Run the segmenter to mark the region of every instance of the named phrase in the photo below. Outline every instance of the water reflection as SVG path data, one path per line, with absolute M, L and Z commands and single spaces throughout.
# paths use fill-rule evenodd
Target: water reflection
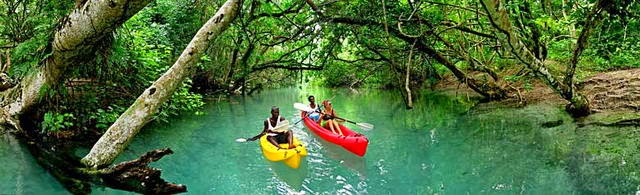
M 303 188 L 302 186 L 308 174 L 308 164 L 306 158 L 303 158 L 299 168 L 298 169 L 294 169 L 287 166 L 283 163 L 277 162 L 269 162 L 270 166 L 270 169 L 279 181 L 283 182 L 288 185 L 286 186 L 279 187 L 279 191 L 287 191 L 287 193 L 296 192 L 300 192 Z
M 25 145 L 21 143 L 14 136 L 0 130 L 0 194 L 37 194 L 41 192 L 47 192 L 47 194 L 65 194 L 66 190 L 44 169 L 38 165 L 36 161 L 27 149 Z
M 366 166 L 366 162 L 364 157 L 360 157 L 346 150 L 340 146 L 334 144 L 326 141 L 317 136 L 314 136 L 316 141 L 321 144 L 321 148 L 326 152 L 324 152 L 328 157 L 337 161 L 341 165 L 345 166 L 356 173 L 361 177 L 359 178 L 363 180 L 367 178 Z

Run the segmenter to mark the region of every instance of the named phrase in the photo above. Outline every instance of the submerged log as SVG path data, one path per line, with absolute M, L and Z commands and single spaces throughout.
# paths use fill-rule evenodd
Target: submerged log
M 163 149 L 159 149 L 148 152 L 139 158 L 131 161 L 123 162 L 113 167 L 100 170 L 100 176 L 106 185 L 113 188 L 149 194 L 161 194 L 187 192 L 186 186 L 181 184 L 175 184 L 167 182 L 160 177 L 161 171 L 152 167 L 148 167 L 149 163 L 154 162 L 166 155 L 174 153 L 171 149 L 167 148 Z
M 0 126 L 0 133 L 7 133 L 12 132 L 21 142 L 26 143 L 27 148 L 39 165 L 50 172 L 69 192 L 76 194 L 90 194 L 92 184 L 118 189 L 147 194 L 171 194 L 183 192 L 187 190 L 186 186 L 182 184 L 176 184 L 167 182 L 161 178 L 161 170 L 149 166 L 150 163 L 157 161 L 166 155 L 174 153 L 170 148 L 153 150 L 146 153 L 137 159 L 120 163 L 116 165 L 99 169 L 88 168 L 81 163 L 79 158 L 73 155 L 68 146 L 64 146 L 59 143 L 51 143 L 38 136 L 38 132 L 25 127 L 26 131 L 18 131 L 4 126 Z

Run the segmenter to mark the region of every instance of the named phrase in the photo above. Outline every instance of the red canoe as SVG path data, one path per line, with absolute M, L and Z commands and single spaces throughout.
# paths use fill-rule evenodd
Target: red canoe
M 342 125 L 339 125 L 344 135 L 344 136 L 339 135 L 334 133 L 329 129 L 327 129 L 321 126 L 308 117 L 304 117 L 304 111 L 302 114 L 305 126 L 312 131 L 317 135 L 323 139 L 327 141 L 341 146 L 347 150 L 359 156 L 364 156 L 366 152 L 369 141 L 364 135 L 357 133 L 346 127 Z

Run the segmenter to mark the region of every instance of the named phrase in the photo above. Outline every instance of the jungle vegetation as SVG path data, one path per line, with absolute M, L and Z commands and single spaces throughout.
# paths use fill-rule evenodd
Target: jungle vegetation
M 328 87 L 365 88 L 380 88 L 398 91 L 407 107 L 412 108 L 415 94 L 423 90 L 432 90 L 437 83 L 450 79 L 473 90 L 487 102 L 520 97 L 522 92 L 531 90 L 534 83 L 538 82 L 566 101 L 566 111 L 577 117 L 589 115 L 597 101 L 580 91 L 580 83 L 599 72 L 640 68 L 640 6 L 636 0 L 586 0 L 528 1 L 524 0 L 376 1 L 346 1 L 238 0 L 218 1 L 183 0 L 86 0 L 64 1 L 26 0 L 0 0 L 0 71 L 1 122 L 19 137 L 36 142 L 39 154 L 48 157 L 54 174 L 72 192 L 87 192 L 93 183 L 139 192 L 180 192 L 184 186 L 166 183 L 158 176 L 156 185 L 132 187 L 136 180 L 126 181 L 120 180 L 121 173 L 139 171 L 171 151 L 167 149 L 154 151 L 128 164 L 111 165 L 112 161 L 143 126 L 150 122 L 166 123 L 170 116 L 197 110 L 213 95 L 250 95 L 264 89 L 292 86 L 302 83 Z M 80 146 L 93 146 L 92 152 L 81 160 L 60 150 L 52 151 L 52 146 L 67 149 Z M 70 161 L 73 167 L 62 166 Z

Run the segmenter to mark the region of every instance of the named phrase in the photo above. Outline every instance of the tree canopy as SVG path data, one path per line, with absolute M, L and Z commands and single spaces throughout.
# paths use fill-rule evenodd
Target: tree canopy
M 127 107 L 141 103 L 143 95 L 153 95 L 161 78 L 169 77 L 170 88 L 158 102 L 135 128 L 152 121 L 166 122 L 170 116 L 195 110 L 203 105 L 207 95 L 234 94 L 250 95 L 263 89 L 292 86 L 302 83 L 328 87 L 345 87 L 354 89 L 366 87 L 398 90 L 408 108 L 413 108 L 414 92 L 431 88 L 436 84 L 452 80 L 471 89 L 487 100 L 521 98 L 521 92 L 530 90 L 535 83 L 541 83 L 567 102 L 567 111 L 575 116 L 584 116 L 593 112 L 592 104 L 600 104 L 580 90 L 580 84 L 588 77 L 604 71 L 640 68 L 640 20 L 640 6 L 637 0 L 580 0 L 538 1 L 514 0 L 387 1 L 285 0 L 271 1 L 257 0 L 239 1 L 235 19 L 225 20 L 223 30 L 210 33 L 203 45 L 191 48 L 190 43 L 204 34 L 196 34 L 205 26 L 221 22 L 225 14 L 212 18 L 226 1 L 172 0 L 130 0 L 108 1 L 86 0 L 64 1 L 24 0 L 0 0 L 0 95 L 2 99 L 2 122 L 29 128 L 34 137 L 54 137 L 57 142 L 87 138 L 83 145 L 91 145 L 111 127 L 116 126 L 119 117 L 128 115 Z M 186 74 L 170 77 L 176 65 L 186 64 Z

